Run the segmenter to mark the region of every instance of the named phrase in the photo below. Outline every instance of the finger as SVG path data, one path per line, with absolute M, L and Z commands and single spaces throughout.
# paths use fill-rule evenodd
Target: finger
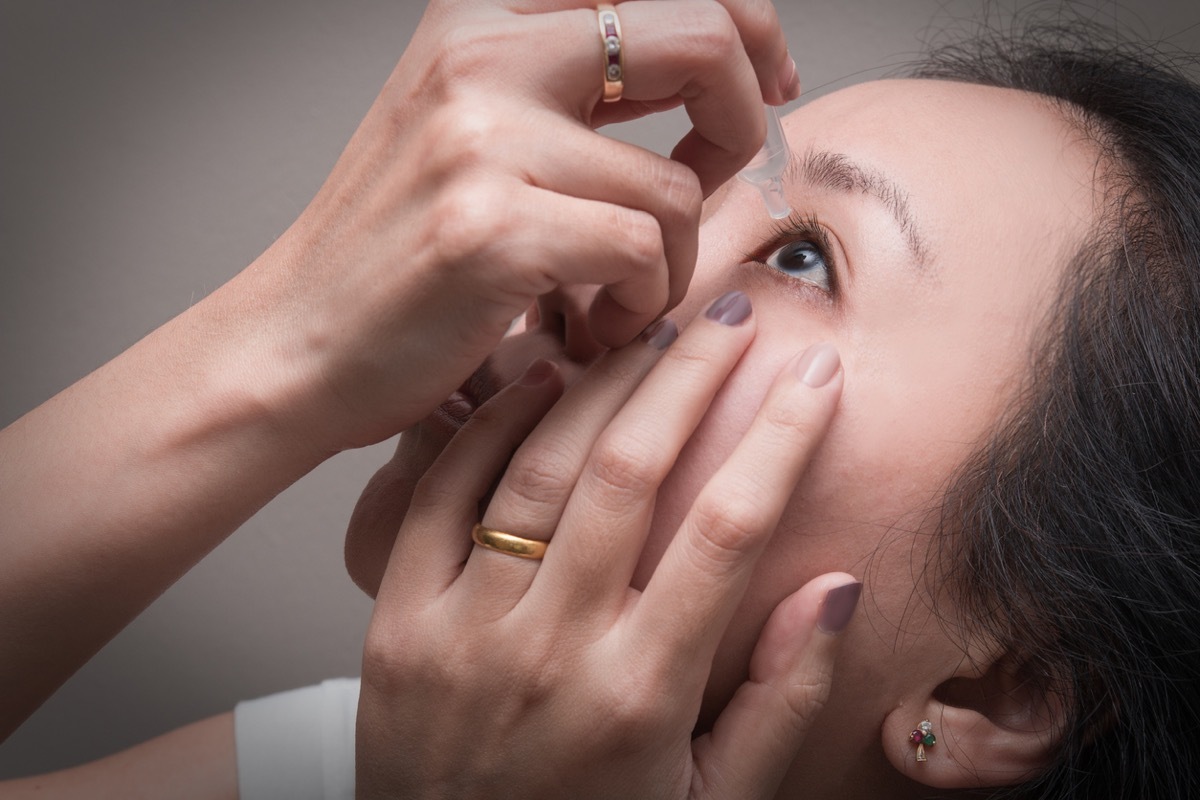
M 682 669 L 697 660 L 707 664 L 745 589 L 754 565 L 828 426 L 841 393 L 842 373 L 836 348 L 829 344 L 814 345 L 783 369 L 743 439 L 701 491 L 650 580 L 634 614 L 646 648 L 657 648 L 660 657 Z
M 774 4 L 768 0 L 720 0 L 739 31 L 744 47 L 753 65 L 764 100 L 774 105 L 779 105 L 798 98 L 800 93 L 800 83 L 795 63 L 788 51 L 788 46 Z
M 385 592 L 428 597 L 437 595 L 455 580 L 473 545 L 469 534 L 478 517 L 478 506 L 518 444 L 557 399 L 562 389 L 562 377 L 554 363 L 540 360 L 533 363 L 519 380 L 506 387 L 479 407 L 417 484 L 404 522 L 392 551 L 380 589 L 381 598 Z
M 485 526 L 525 538 L 550 541 L 594 441 L 678 333 L 674 323 L 665 319 L 661 326 L 651 327 L 637 344 L 602 356 L 569 390 L 518 448 L 495 490 L 481 521 Z M 511 608 L 525 593 L 539 567 L 537 562 L 479 549 L 466 564 L 459 582 L 468 590 L 487 596 L 494 607 Z
M 712 0 L 629 0 L 618 5 L 624 63 L 622 103 L 654 103 L 681 98 L 694 127 L 677 151 L 679 159 L 697 173 L 705 196 L 710 193 L 746 163 L 761 146 L 766 132 L 761 106 L 763 94 L 737 25 L 723 6 Z M 592 110 L 601 104 L 605 58 L 593 8 L 517 16 L 493 25 L 494 35 L 516 41 L 554 41 L 561 60 L 551 68 L 542 60 L 531 58 L 510 66 L 542 101 L 590 123 Z
M 523 292 L 546 293 L 549 282 L 607 285 L 590 326 L 596 338 L 607 347 L 622 346 L 683 297 L 694 270 L 703 200 L 698 177 L 689 167 L 631 144 L 610 139 L 547 109 L 530 108 L 514 121 L 510 110 L 490 101 L 477 107 L 443 110 L 430 124 L 430 156 L 425 160 L 437 198 L 428 232 L 442 257 L 476 262 L 489 280 Z M 529 130 L 554 143 L 553 147 L 529 148 Z
M 765 75 L 785 69 L 783 35 L 765 0 L 749 0 L 743 8 L 731 1 L 728 9 L 714 0 L 628 0 L 618 5 L 624 66 L 622 103 L 631 107 L 657 107 L 681 98 L 695 127 L 675 152 L 679 159 L 696 171 L 707 196 L 746 163 L 760 147 L 766 132 L 761 107 L 763 97 L 776 102 L 781 95 L 777 86 L 765 94 L 745 46 L 765 49 L 759 58 L 765 86 L 772 82 Z M 589 7 L 539 13 L 516 4 L 512 13 L 484 5 L 472 9 L 470 16 L 447 28 L 443 56 L 436 62 L 441 80 L 461 93 L 476 88 L 487 94 L 524 94 L 535 104 L 547 104 L 591 125 L 593 112 L 601 103 L 607 61 L 593 3 Z
M 662 285 L 642 269 L 606 285 L 592 307 L 589 324 L 598 341 L 611 348 L 627 344 L 659 315 L 679 303 L 686 292 L 696 263 L 699 221 L 703 200 L 698 177 L 690 168 L 642 148 L 599 135 L 583 127 L 565 122 L 549 111 L 531 112 L 528 124 L 555 131 L 555 146 L 530 153 L 526 149 L 504 154 L 504 159 L 523 165 L 530 182 L 547 191 L 644 211 L 657 221 L 666 268 L 667 295 L 661 306 L 652 309 L 646 287 Z M 575 244 L 575 257 L 560 263 L 576 272 L 602 265 L 607 253 L 593 253 Z M 547 266 L 558 275 L 559 261 Z M 599 284 L 603 281 L 593 279 L 581 282 Z M 609 232 L 600 228 L 601 236 Z
M 711 732 L 692 742 L 699 787 L 692 797 L 706 800 L 773 796 L 825 703 L 832 685 L 834 664 L 841 641 L 840 634 L 855 613 L 862 584 L 844 572 L 817 577 L 777 606 L 760 636 L 751 660 L 748 678 L 717 719 Z
M 495 181 L 463 181 L 462 186 L 447 190 L 432 213 L 425 235 L 436 240 L 431 245 L 442 261 L 464 265 L 452 275 L 469 294 L 496 297 L 506 306 L 507 320 L 526 310 L 529 301 L 564 284 L 621 284 L 622 303 L 632 312 L 652 318 L 664 308 L 669 291 L 662 232 L 655 217 L 641 210 L 548 192 L 519 182 Z M 548 218 L 572 235 L 546 236 Z
M 641 101 L 623 100 L 617 103 L 609 103 L 600 105 L 593 110 L 591 116 L 591 127 L 598 129 L 605 126 L 638 119 L 653 114 L 671 110 L 683 105 L 683 99 L 678 97 L 649 101 Z
M 720 0 L 739 31 L 743 44 L 755 71 L 764 100 L 776 106 L 797 99 L 801 93 L 801 83 L 795 62 L 790 55 L 774 4 L 766 0 Z M 601 104 L 594 109 L 591 118 L 594 127 L 627 121 L 674 108 L 682 103 L 682 98 L 669 98 L 661 100 L 645 101 L 622 100 L 622 102 Z
M 606 599 L 623 599 L 647 536 L 657 491 L 717 393 L 753 339 L 756 329 L 749 298 L 743 292 L 731 292 L 717 299 L 703 315 L 694 320 L 641 384 L 594 443 L 576 487 L 565 507 L 552 553 L 548 553 L 530 595 L 554 599 L 554 606 L 569 616 L 579 609 L 596 607 Z
M 762 118 L 762 93 L 736 23 L 725 8 L 718 3 L 683 0 L 635 0 L 619 6 L 627 45 L 625 59 L 625 95 L 632 100 L 652 100 L 680 96 L 694 127 L 675 148 L 671 157 L 692 168 L 698 176 L 705 197 L 742 168 L 761 146 L 765 136 L 765 122 Z

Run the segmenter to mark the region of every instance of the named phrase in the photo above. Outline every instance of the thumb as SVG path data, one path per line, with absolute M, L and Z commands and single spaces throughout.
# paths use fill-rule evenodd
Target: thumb
M 717 800 L 772 797 L 828 696 L 840 640 L 839 633 L 847 626 L 858 603 L 862 583 L 846 573 L 830 573 L 814 579 L 777 605 L 758 640 L 750 663 L 749 677 L 717 719 L 711 732 L 692 742 L 696 776 L 692 792 L 694 800 Z

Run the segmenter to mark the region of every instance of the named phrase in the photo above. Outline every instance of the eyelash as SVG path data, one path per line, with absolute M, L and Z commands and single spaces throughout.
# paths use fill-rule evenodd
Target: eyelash
M 770 268 L 765 261 L 782 246 L 799 242 L 809 242 L 814 245 L 825 263 L 828 273 L 829 286 L 828 295 L 836 296 L 838 292 L 838 272 L 837 263 L 832 254 L 833 250 L 829 234 L 814 212 L 803 213 L 794 211 L 787 218 L 775 222 L 767 245 L 754 253 L 745 255 L 746 260 L 766 267 L 776 274 L 790 282 L 802 284 L 806 287 L 826 293 L 811 283 Z

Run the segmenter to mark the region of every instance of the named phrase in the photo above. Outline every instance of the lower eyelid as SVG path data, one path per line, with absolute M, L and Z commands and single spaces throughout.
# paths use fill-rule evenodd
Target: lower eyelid
M 798 300 L 808 303 L 818 301 L 824 304 L 831 304 L 835 301 L 836 285 L 831 277 L 829 291 L 811 282 L 787 274 L 766 264 L 764 260 L 751 257 L 743 260 L 743 266 L 752 266 L 756 282 L 760 280 L 765 291 L 777 291 L 781 289 Z

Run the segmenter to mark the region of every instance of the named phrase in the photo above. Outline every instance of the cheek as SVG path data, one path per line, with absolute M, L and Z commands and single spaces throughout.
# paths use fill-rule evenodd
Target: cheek
M 705 720 L 712 720 L 746 679 L 749 661 L 764 625 L 778 604 L 819 575 L 835 571 L 848 572 L 865 582 L 862 604 L 838 662 L 839 677 L 856 676 L 848 696 L 830 699 L 842 717 L 856 714 L 868 721 L 896 695 L 895 675 L 906 674 L 900 666 L 913 655 L 915 643 L 929 632 L 929 601 L 924 579 L 929 537 L 916 527 L 923 515 L 910 515 L 900 509 L 897 496 L 867 480 L 857 484 L 843 482 L 856 472 L 841 465 L 837 442 L 828 440 L 790 501 L 718 648 L 705 692 Z

